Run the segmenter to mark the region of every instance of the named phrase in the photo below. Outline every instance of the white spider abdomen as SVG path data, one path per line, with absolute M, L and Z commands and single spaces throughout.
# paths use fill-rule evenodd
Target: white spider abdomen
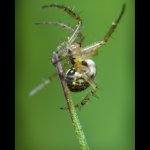
M 94 61 L 90 59 L 86 59 L 88 60 L 85 60 L 87 64 L 89 69 L 90 69 L 90 71 L 89 75 L 91 76 L 95 76 L 96 74 L 96 67 Z

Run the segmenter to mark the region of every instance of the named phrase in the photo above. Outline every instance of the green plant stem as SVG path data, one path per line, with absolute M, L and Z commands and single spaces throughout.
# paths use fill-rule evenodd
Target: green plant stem
M 72 121 L 73 126 L 76 134 L 76 136 L 79 142 L 80 146 L 80 150 L 89 150 L 88 144 L 87 144 L 84 132 L 83 133 L 82 127 L 79 120 L 75 109 L 74 106 L 72 99 L 70 95 L 70 93 L 65 81 L 64 77 L 64 73 L 60 62 L 59 61 L 58 56 L 55 52 L 53 55 L 53 61 L 57 63 L 54 63 L 56 68 L 59 75 L 59 76 L 63 90 L 65 98 L 66 98 L 67 107 L 70 115 L 70 117 Z

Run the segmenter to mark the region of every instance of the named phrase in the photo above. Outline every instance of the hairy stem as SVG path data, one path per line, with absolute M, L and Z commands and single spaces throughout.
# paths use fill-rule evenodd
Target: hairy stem
M 76 134 L 76 136 L 79 142 L 80 146 L 80 150 L 89 150 L 88 143 L 87 145 L 86 139 L 79 120 L 75 109 L 74 106 L 72 99 L 64 78 L 64 74 L 60 61 L 59 63 L 58 55 L 54 52 L 53 56 L 53 60 L 55 63 L 56 61 L 55 66 L 59 75 L 60 80 L 63 90 L 66 101 L 69 114 L 72 121 L 73 126 Z

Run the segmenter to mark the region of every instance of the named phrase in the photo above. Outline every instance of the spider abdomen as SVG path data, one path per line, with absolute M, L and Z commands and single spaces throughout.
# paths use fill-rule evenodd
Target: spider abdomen
M 67 71 L 65 80 L 70 91 L 75 92 L 83 91 L 84 90 L 89 87 L 89 83 L 85 81 L 82 77 L 82 74 L 78 73 L 75 69 L 76 68 L 73 68 Z
M 83 70 L 79 69 L 79 70 L 74 67 L 73 67 L 66 72 L 66 76 L 65 80 L 70 91 L 75 92 L 83 91 L 84 90 L 90 86 L 88 82 L 83 78 L 83 74 L 87 75 L 86 76 L 86 77 L 94 79 L 95 75 L 96 75 L 96 71 L 95 64 L 92 60 L 88 59 L 89 60 L 86 60 L 83 62 L 82 63 L 83 66 L 85 66 Z

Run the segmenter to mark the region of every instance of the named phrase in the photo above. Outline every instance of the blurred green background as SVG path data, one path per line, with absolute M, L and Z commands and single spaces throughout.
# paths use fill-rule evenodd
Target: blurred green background
M 61 10 L 53 8 L 49 9 L 41 9 L 41 5 L 49 4 L 55 2 L 71 7 L 79 14 L 80 14 L 83 20 L 83 26 L 82 31 L 85 36 L 83 47 L 97 41 L 102 40 L 109 28 L 112 22 L 119 15 L 123 3 L 125 2 L 127 6 L 125 13 L 121 21 L 108 44 L 99 50 L 99 55 L 93 58 L 97 66 L 97 71 L 96 82 L 100 88 L 97 92 L 99 99 L 92 97 L 90 102 L 80 111 L 77 110 L 78 114 L 90 148 L 92 150 L 134 150 L 134 64 L 134 0 L 69 0 L 59 0 L 55 1 L 49 0 L 16 0 L 16 27 L 16 35 L 15 39 L 16 43 L 16 69 L 15 74 L 16 79 L 15 124 L 16 150 L 79 150 L 79 145 L 74 132 L 69 115 L 66 111 L 61 111 L 59 107 L 65 106 L 65 101 L 59 80 L 58 78 L 40 92 L 33 97 L 29 97 L 28 93 L 35 87 L 50 75 L 55 72 L 55 68 L 50 62 L 50 57 L 56 46 L 70 34 L 63 29 L 55 26 L 41 25 L 38 26 L 33 24 L 33 22 L 50 20 L 55 21 L 61 21 L 72 25 L 76 25 L 76 21 L 75 21 Z M 90 90 L 90 88 L 80 93 L 72 93 L 72 96 L 75 103 L 79 102 Z

